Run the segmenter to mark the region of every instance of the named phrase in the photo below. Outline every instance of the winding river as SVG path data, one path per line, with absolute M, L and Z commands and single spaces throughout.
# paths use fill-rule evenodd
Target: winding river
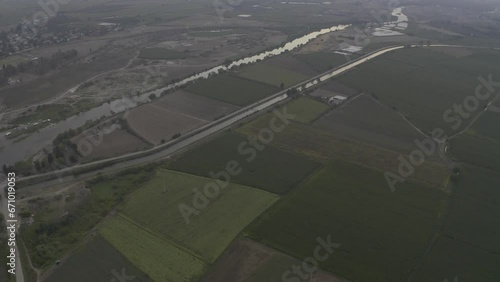
M 242 65 L 254 63 L 298 48 L 306 44 L 319 36 L 333 32 L 345 29 L 351 25 L 338 25 L 332 27 L 319 30 L 293 40 L 275 49 L 251 56 L 235 61 L 228 65 L 219 65 L 207 70 L 191 76 L 162 88 L 145 93 L 137 96 L 125 97 L 98 106 L 90 110 L 68 118 L 49 127 L 44 128 L 21 141 L 14 143 L 3 136 L 0 136 L 0 167 L 4 164 L 12 164 L 18 161 L 23 160 L 32 155 L 51 143 L 55 136 L 70 129 L 75 129 L 83 125 L 88 121 L 95 120 L 107 116 L 126 111 L 139 105 L 150 101 L 150 95 L 160 96 L 162 92 L 173 89 L 199 79 L 203 79 L 219 73 Z

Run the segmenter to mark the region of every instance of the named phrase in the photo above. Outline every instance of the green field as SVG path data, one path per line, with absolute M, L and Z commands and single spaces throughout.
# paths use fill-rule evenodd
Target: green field
M 447 219 L 447 223 L 443 232 L 447 236 L 457 240 L 491 252 L 500 255 L 500 226 L 497 224 L 500 213 L 500 172 L 495 172 L 485 169 L 472 166 L 465 166 L 462 170 L 459 181 L 454 190 L 454 196 L 452 200 L 452 205 Z
M 498 73 L 497 67 L 500 62 L 500 52 L 474 49 L 471 55 L 459 58 L 449 55 L 444 52 L 427 48 L 413 48 L 394 51 L 377 58 L 340 77 L 338 81 L 346 85 L 377 96 L 382 102 L 406 115 L 414 123 L 424 131 L 429 132 L 437 128 L 442 128 L 448 133 L 457 131 L 464 128 L 472 119 L 464 120 L 464 125 L 456 130 L 452 129 L 453 123 L 446 123 L 443 118 L 445 111 L 453 108 L 453 104 L 463 104 L 466 97 L 474 95 L 476 87 L 480 84 L 477 77 L 481 75 L 485 77 L 490 74 Z M 480 101 L 477 111 L 472 113 L 473 116 L 479 112 L 488 101 Z
M 408 281 L 415 282 L 425 281 L 428 282 L 434 282 L 453 281 L 470 281 L 493 282 L 499 281 L 500 277 L 500 272 L 498 266 L 500 263 L 500 257 L 488 251 L 477 248 L 465 243 L 462 243 L 446 236 L 441 236 L 431 250 L 427 257 L 423 266 L 413 279 Z M 454 280 L 456 278 L 459 280 Z
M 442 191 L 408 182 L 400 186 L 396 192 L 390 194 L 384 179 L 379 177 L 379 172 L 344 162 L 336 161 L 331 163 L 289 196 L 276 204 L 256 221 L 247 231 L 250 237 L 298 258 L 311 256 L 317 245 L 317 238 L 327 239 L 330 235 L 331 242 L 341 244 L 340 249 L 332 254 L 326 261 L 319 263 L 322 268 L 353 281 L 405 281 L 409 273 L 425 250 L 436 229 L 447 198 Z
M 28 60 L 28 58 L 18 55 L 13 55 L 3 58 L 0 59 L 0 65 L 16 65 L 27 60 Z
M 234 160 L 238 162 L 242 169 L 241 173 L 230 180 L 236 183 L 248 186 L 262 189 L 277 194 L 284 194 L 297 185 L 312 172 L 320 167 L 318 163 L 287 152 L 268 145 L 261 151 L 254 150 L 255 154 L 255 158 L 250 161 L 246 160 L 252 156 L 249 153 L 241 154 L 237 151 L 243 142 L 247 142 L 243 149 L 246 153 L 253 148 L 248 144 L 248 139 L 238 134 L 228 134 L 189 152 L 179 158 L 168 166 L 172 169 L 206 177 L 208 177 L 210 171 L 217 172 L 225 169 L 226 165 L 229 161 Z
M 203 260 L 183 250 L 159 236 L 118 215 L 112 218 L 99 228 L 99 233 L 120 252 L 134 265 L 149 276 L 154 281 L 166 281 L 170 282 L 197 281 L 206 270 L 207 266 Z
M 237 74 L 241 77 L 253 80 L 271 85 L 276 87 L 280 87 L 282 82 L 284 87 L 284 88 L 288 88 L 299 83 L 308 79 L 309 78 L 305 75 L 283 68 L 277 66 L 264 63 L 257 63 L 249 66 L 243 67 Z
M 188 54 L 170 49 L 164 48 L 143 48 L 145 49 L 141 49 L 139 56 L 140 59 L 161 60 L 165 60 L 182 59 L 188 56 Z
M 136 268 L 136 267 L 111 245 L 104 239 L 100 236 L 96 236 L 77 249 L 70 258 L 64 261 L 61 265 L 57 266 L 49 278 L 44 281 L 51 282 L 67 282 L 68 280 L 76 282 L 101 281 L 109 281 L 115 278 L 113 270 L 121 276 L 123 268 L 127 275 L 134 276 L 134 281 L 140 282 L 145 281 L 152 281 L 149 277 Z
M 316 53 L 300 54 L 295 55 L 294 57 L 304 62 L 319 73 L 322 73 L 348 62 L 346 58 L 342 55 L 333 53 L 317 52 Z
M 138 169 L 137 171 L 125 171 L 113 178 L 105 177 L 99 177 L 86 183 L 87 188 L 90 190 L 90 195 L 82 199 L 78 198 L 72 194 L 65 197 L 55 197 L 47 203 L 43 203 L 43 209 L 36 212 L 34 218 L 34 222 L 22 231 L 22 237 L 30 254 L 31 260 L 34 266 L 41 269 L 45 269 L 75 246 L 81 240 L 87 236 L 90 230 L 96 226 L 112 209 L 116 205 L 123 200 L 124 197 L 151 176 L 150 172 Z M 61 215 L 67 212 L 66 216 Z M 61 211 L 61 206 L 65 208 Z M 78 202 L 73 205 L 72 202 Z
M 455 158 L 457 158 L 461 161 L 480 166 L 493 169 L 500 171 L 500 131 L 497 129 L 500 122 L 500 114 L 486 110 L 480 117 L 466 132 L 451 140 L 450 145 L 451 152 Z
M 476 121 L 473 125 L 467 132 L 474 135 L 480 135 L 480 136 L 489 140 L 493 142 L 500 142 L 500 130 L 498 130 L 498 124 L 500 124 L 500 113 L 495 112 L 491 111 L 484 111 L 481 115 Z
M 404 118 L 394 111 L 379 104 L 371 97 L 364 95 L 355 99 L 343 106 L 341 110 L 333 110 L 323 116 L 314 122 L 314 126 L 323 129 L 327 130 L 337 135 L 357 140 L 368 143 L 372 145 L 408 153 L 416 149 L 415 140 L 421 140 L 425 138 L 424 136 L 405 122 Z
M 500 170 L 500 142 L 494 142 L 478 135 L 469 134 L 465 133 L 450 141 L 450 150 L 454 157 L 464 162 L 492 169 Z
M 201 210 L 199 215 L 194 215 L 189 218 L 191 222 L 187 225 L 179 209 L 179 204 L 186 204 L 193 208 L 194 187 L 202 191 L 207 183 L 213 183 L 212 179 L 200 177 L 172 171 L 162 171 L 155 179 L 132 194 L 123 207 L 123 213 L 141 225 L 158 233 L 176 244 L 188 249 L 197 254 L 209 263 L 213 262 L 226 248 L 237 235 L 252 221 L 275 202 L 278 198 L 277 196 L 260 190 L 235 184 L 230 184 L 222 190 L 208 205 L 206 209 Z
M 399 152 L 379 147 L 366 143 L 343 137 L 333 133 L 315 128 L 307 125 L 293 122 L 287 126 L 285 130 L 275 135 L 273 144 L 282 149 L 325 163 L 333 159 L 343 160 L 355 163 L 368 168 L 378 170 L 380 174 L 380 178 L 384 179 L 384 172 L 389 171 L 396 172 L 400 163 L 398 159 L 400 155 L 407 157 Z M 426 186 L 441 188 L 444 186 L 449 173 L 447 168 L 444 165 L 428 160 L 424 164 L 417 168 L 414 174 L 408 178 L 419 182 Z M 271 115 L 264 115 L 247 124 L 237 129 L 237 132 L 251 136 L 255 135 L 262 128 L 268 126 Z
M 465 166 L 460 174 L 451 201 L 450 210 L 443 230 L 439 239 L 426 258 L 422 268 L 418 273 L 413 281 L 441 281 L 446 277 L 459 277 L 460 281 L 500 281 L 500 270 L 498 266 L 500 262 L 500 244 L 498 240 L 500 236 L 500 228 L 498 224 L 500 209 L 500 173 L 472 166 Z
M 265 84 L 256 82 L 226 74 L 225 74 L 206 79 L 201 80 L 187 87 L 187 90 L 193 93 L 211 98 L 239 106 L 244 106 L 257 101 L 279 91 L 279 87 L 275 87 Z
M 288 113 L 297 115 L 298 116 L 293 120 L 304 123 L 309 123 L 315 120 L 319 117 L 326 111 L 329 109 L 329 106 L 326 104 L 310 98 L 304 97 L 300 97 L 296 99 L 285 105 Z

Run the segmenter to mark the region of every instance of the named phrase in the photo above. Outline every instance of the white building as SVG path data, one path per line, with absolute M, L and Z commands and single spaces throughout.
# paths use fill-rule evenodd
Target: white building
M 329 104 L 338 105 L 342 104 L 343 103 L 347 100 L 347 97 L 341 95 L 337 95 L 335 96 L 330 98 L 328 101 Z

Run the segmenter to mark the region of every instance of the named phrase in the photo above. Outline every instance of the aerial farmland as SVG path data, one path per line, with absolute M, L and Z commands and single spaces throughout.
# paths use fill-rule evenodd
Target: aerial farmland
M 397 3 L 385 0 L 335 1 L 226 1 L 94 0 L 46 4 L 23 0 L 0 0 L 0 162 L 3 172 L 0 179 L 4 192 L 0 197 L 0 282 L 286 282 L 500 282 L 500 227 L 498 216 L 500 209 L 500 68 L 500 5 L 494 1 L 444 0 L 422 0 Z M 50 9 L 45 24 L 33 17 Z M 35 37 L 26 32 L 35 25 Z

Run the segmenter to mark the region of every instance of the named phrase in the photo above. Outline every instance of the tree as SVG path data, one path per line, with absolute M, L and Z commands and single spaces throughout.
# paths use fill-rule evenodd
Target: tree
M 33 163 L 35 167 L 36 171 L 40 171 L 41 169 L 41 165 L 39 160 L 34 161 Z
M 52 164 L 54 159 L 52 153 L 49 153 L 47 157 L 48 163 L 51 164 Z

